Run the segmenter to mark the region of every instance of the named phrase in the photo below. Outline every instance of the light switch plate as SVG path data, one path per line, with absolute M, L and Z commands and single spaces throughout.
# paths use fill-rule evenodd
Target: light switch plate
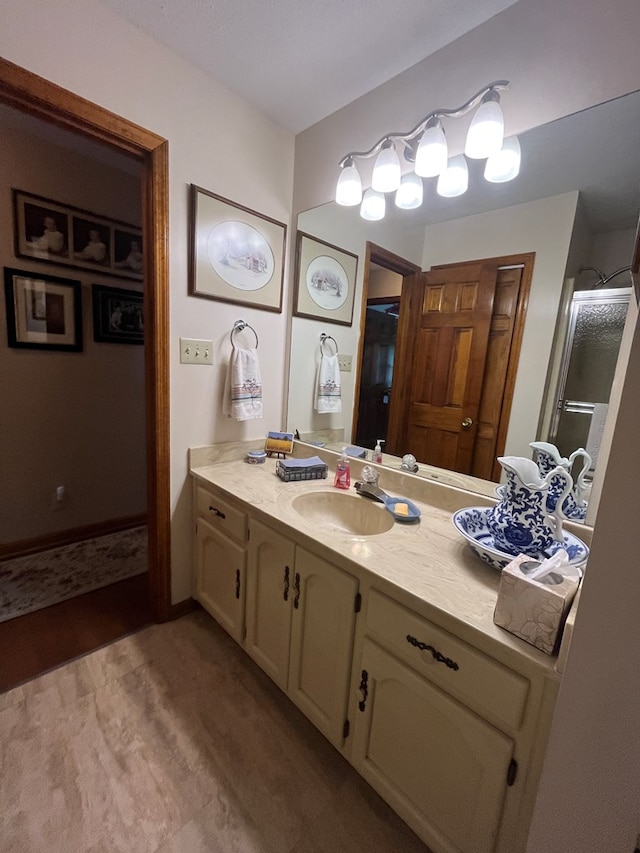
M 347 355 L 339 354 L 338 357 L 339 370 L 342 372 L 352 372 L 352 355 Z
M 180 338 L 180 362 L 187 364 L 202 364 L 213 365 L 213 342 L 209 340 Z

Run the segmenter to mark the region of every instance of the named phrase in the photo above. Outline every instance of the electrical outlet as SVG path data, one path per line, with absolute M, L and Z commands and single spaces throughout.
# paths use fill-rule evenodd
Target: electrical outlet
M 58 511 L 62 509 L 66 506 L 66 491 L 64 486 L 59 486 L 55 488 L 52 494 L 51 499 L 52 502 L 51 507 L 53 511 Z
M 213 342 L 210 340 L 204 340 L 180 338 L 180 362 L 188 364 L 204 364 L 213 365 Z
M 352 372 L 352 355 L 347 355 L 339 354 L 338 357 L 339 370 L 342 372 Z

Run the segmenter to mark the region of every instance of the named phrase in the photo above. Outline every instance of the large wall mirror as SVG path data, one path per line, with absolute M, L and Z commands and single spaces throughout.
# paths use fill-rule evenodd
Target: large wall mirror
M 343 444 L 371 447 L 385 421 L 363 430 L 365 402 L 362 390 L 369 380 L 359 375 L 361 346 L 366 327 L 389 339 L 377 352 L 378 409 L 392 404 L 399 369 L 412 370 L 397 363 L 403 347 L 394 344 L 402 289 L 409 281 L 383 264 L 368 263 L 372 243 L 424 271 L 482 259 L 501 260 L 507 279 L 509 267 L 522 269 L 526 287 L 520 306 L 522 324 L 511 378 L 504 387 L 504 399 L 510 406 L 498 447 L 505 454 L 531 456 L 529 441 L 554 439 L 564 453 L 593 439 L 607 414 L 607 401 L 631 291 L 630 273 L 613 274 L 631 263 L 640 208 L 640 148 L 637 144 L 637 128 L 640 123 L 640 91 L 533 129 L 521 136 L 522 162 L 520 175 L 509 184 L 487 184 L 482 178 L 482 168 L 471 162 L 469 188 L 464 196 L 447 200 L 436 195 L 433 180 L 425 181 L 425 200 L 418 210 L 397 210 L 387 195 L 387 215 L 381 222 L 364 222 L 355 208 L 341 208 L 332 203 L 301 213 L 297 229 L 359 256 L 354 317 L 350 328 L 321 319 L 292 317 L 290 379 L 287 428 L 335 450 Z M 340 354 L 352 355 L 352 372 L 341 372 L 342 412 L 319 413 L 314 408 L 314 393 L 322 333 L 335 337 Z M 402 453 L 413 452 L 421 463 L 421 447 L 401 446 L 384 461 L 397 466 Z M 497 478 L 495 468 L 477 480 L 478 491 L 491 492 Z M 575 389 L 578 378 L 598 388 L 593 392 Z M 416 359 L 416 349 L 404 347 L 404 360 Z M 558 390 L 564 381 L 564 392 L 558 413 Z M 567 361 L 573 343 L 575 358 L 573 368 Z M 577 308 L 574 294 L 587 294 Z

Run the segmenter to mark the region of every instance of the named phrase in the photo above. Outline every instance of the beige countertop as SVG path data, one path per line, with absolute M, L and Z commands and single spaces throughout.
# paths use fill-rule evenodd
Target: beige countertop
M 555 679 L 555 659 L 494 625 L 493 616 L 499 582 L 499 573 L 481 561 L 458 534 L 452 524 L 451 513 L 462 506 L 488 505 L 487 497 L 397 472 L 381 471 L 381 486 L 390 494 L 408 497 L 418 505 L 422 514 L 419 523 L 397 523 L 387 532 L 369 536 L 358 536 L 324 528 L 307 520 L 292 507 L 293 498 L 305 492 L 334 491 L 332 458 L 327 456 L 330 466 L 329 477 L 325 480 L 285 483 L 277 476 L 273 458 L 261 465 L 248 465 L 240 445 L 233 445 L 221 454 L 200 453 L 201 448 L 191 452 L 191 472 L 196 478 L 221 490 L 229 497 L 244 502 L 255 517 L 286 535 L 293 536 L 303 546 L 359 577 L 361 582 L 388 592 L 404 604 L 504 663 L 524 672 L 542 670 Z M 360 475 L 361 465 L 353 460 L 351 494 L 356 495 L 352 482 Z M 212 464 L 205 464 L 213 458 L 220 460 Z M 380 503 L 379 511 L 385 514 L 386 510 Z

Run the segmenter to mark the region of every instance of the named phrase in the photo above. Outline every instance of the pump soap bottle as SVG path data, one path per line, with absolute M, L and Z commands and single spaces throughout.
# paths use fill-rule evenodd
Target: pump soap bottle
M 350 485 L 350 462 L 347 453 L 347 448 L 343 446 L 341 456 L 337 463 L 334 482 L 335 487 L 343 489 L 349 489 Z
M 378 439 L 374 449 L 372 461 L 375 463 L 382 464 L 382 453 L 381 444 L 385 444 L 385 440 Z

